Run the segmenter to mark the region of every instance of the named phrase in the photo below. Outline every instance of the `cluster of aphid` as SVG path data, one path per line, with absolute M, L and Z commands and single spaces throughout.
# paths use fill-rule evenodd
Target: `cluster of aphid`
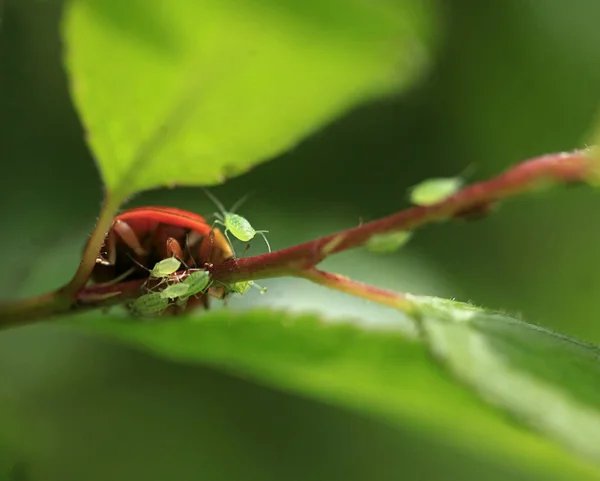
M 410 200 L 414 205 L 423 207 L 430 206 L 443 201 L 458 192 L 464 183 L 462 178 L 458 177 L 450 178 L 434 178 L 426 180 L 412 187 L 409 193 Z M 366 248 L 372 252 L 379 253 L 388 253 L 396 251 L 407 243 L 412 237 L 412 232 L 401 230 L 378 234 L 371 237 L 366 243 Z
M 227 284 L 212 280 L 206 268 L 210 264 L 223 262 L 236 257 L 229 234 L 241 241 L 248 243 L 258 234 L 262 236 L 270 252 L 271 248 L 263 230 L 255 230 L 247 219 L 233 212 L 243 199 L 228 211 L 223 206 L 210 192 L 206 191 L 219 210 L 212 225 L 208 224 L 203 217 L 193 213 L 169 207 L 142 207 L 128 210 L 116 217 L 106 238 L 102 253 L 98 256 L 92 277 L 95 282 L 117 282 L 133 279 L 147 278 L 143 285 L 144 293 L 127 306 L 133 314 L 146 317 L 158 316 L 166 311 L 179 312 L 201 304 L 208 308 L 208 295 L 224 299 L 233 293 L 244 294 L 252 285 L 266 292 L 252 281 L 247 281 Z M 410 195 L 412 203 L 421 206 L 428 206 L 442 201 L 457 192 L 462 185 L 462 179 L 458 178 L 431 179 L 412 188 Z M 411 237 L 411 232 L 397 231 L 375 235 L 365 245 L 369 250 L 381 253 L 394 251 L 406 243 Z M 215 225 L 224 226 L 223 234 Z
M 180 273 L 181 262 L 175 256 L 158 262 L 150 272 L 148 280 L 143 287 L 147 292 L 129 304 L 128 308 L 133 315 L 144 317 L 152 317 L 162 315 L 168 308 L 184 309 L 190 299 L 207 294 L 210 290 L 213 283 L 207 270 L 196 268 L 188 268 Z M 243 281 L 229 284 L 219 283 L 222 288 L 219 297 L 223 297 L 227 294 L 232 293 L 244 294 L 251 287 L 258 287 L 263 294 L 267 290 L 257 285 L 252 281 Z M 148 288 L 148 282 L 156 282 L 152 287 Z
M 102 251 L 97 258 L 92 278 L 96 282 L 112 284 L 135 279 L 145 279 L 142 295 L 127 305 L 132 314 L 140 316 L 156 316 L 166 312 L 176 313 L 201 305 L 208 307 L 208 296 L 224 299 L 231 293 L 243 294 L 252 286 L 259 287 L 251 281 L 226 284 L 211 280 L 207 267 L 236 257 L 229 234 L 244 242 L 250 242 L 258 233 L 263 237 L 270 252 L 270 246 L 265 236 L 266 231 L 258 231 L 243 217 L 234 213 L 235 207 L 227 212 L 215 197 L 206 192 L 220 210 L 211 226 L 199 215 L 178 209 L 166 207 L 144 207 L 131 209 L 122 213 L 115 218 L 105 240 Z M 223 233 L 217 228 L 216 224 L 224 226 Z

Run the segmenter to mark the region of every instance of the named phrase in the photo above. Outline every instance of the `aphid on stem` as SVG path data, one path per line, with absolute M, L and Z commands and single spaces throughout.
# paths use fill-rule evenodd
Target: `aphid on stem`
M 154 286 L 156 288 L 163 284 L 172 274 L 176 273 L 183 262 L 173 256 L 164 259 L 156 263 L 152 269 L 149 269 L 136 260 L 135 258 L 131 257 L 131 260 L 141 268 L 149 272 L 149 277 L 144 286 L 151 280 L 155 280 L 160 279 L 160 282 Z
M 265 294 L 268 288 L 257 285 L 254 281 L 250 280 L 251 281 L 242 281 L 234 283 L 229 285 L 229 288 L 234 292 L 243 295 L 252 287 L 259 289 L 260 294 Z
M 156 317 L 161 315 L 169 306 L 169 299 L 161 295 L 163 293 L 157 292 L 150 292 L 152 293 L 145 294 L 139 297 L 127 305 L 128 309 L 134 316 L 145 317 Z
M 215 223 L 223 226 L 225 236 L 231 245 L 231 241 L 228 236 L 228 231 L 236 238 L 244 242 L 248 242 L 252 240 L 256 234 L 260 234 L 263 238 L 270 253 L 271 247 L 265 235 L 269 231 L 265 230 L 255 230 L 247 219 L 235 213 L 235 210 L 247 199 L 244 197 L 234 204 L 234 205 L 228 212 L 224 207 L 222 203 L 212 194 L 208 190 L 204 189 L 206 194 L 218 208 L 220 212 L 214 214 L 216 218 Z
M 183 283 L 176 283 L 168 286 L 164 289 L 159 292 L 162 297 L 170 300 L 174 300 L 182 297 L 186 295 L 189 290 L 189 286 Z

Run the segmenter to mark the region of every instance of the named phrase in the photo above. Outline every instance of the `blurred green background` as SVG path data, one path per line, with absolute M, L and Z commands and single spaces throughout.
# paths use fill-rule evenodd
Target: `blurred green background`
M 36 326 L 0 334 L 0 416 L 18 420 L 4 423 L 17 461 L 12 480 L 307 479 L 446 479 L 451 474 L 463 479 L 530 479 L 525 471 L 493 459 L 476 459 L 445 441 L 411 429 L 400 430 L 355 414 L 257 386 L 204 367 L 177 365 L 56 327 Z M 438 43 L 429 69 L 418 84 L 401 95 L 357 109 L 287 153 L 214 190 L 226 205 L 248 192 L 253 194 L 242 210 L 257 228 L 269 229 L 273 248 L 280 248 L 396 211 L 406 205 L 406 188 L 427 177 L 457 174 L 474 165 L 471 180 L 486 178 L 527 157 L 583 146 L 600 101 L 600 3 L 593 1 L 454 0 L 433 5 L 439 17 Z M 0 7 L 0 139 L 1 164 L 0 215 L 4 261 L 0 279 L 4 299 L 46 290 L 68 280 L 102 200 L 102 186 L 68 93 L 59 32 L 61 1 L 7 0 Z M 600 301 L 598 195 L 583 187 L 512 201 L 494 215 L 477 222 L 436 225 L 418 233 L 403 251 L 384 259 L 360 251 L 348 253 L 328 262 L 331 269 L 382 286 L 459 299 L 521 315 L 525 320 L 592 342 L 600 342 Z M 266 282 L 270 293 L 261 297 L 256 292 L 232 303 L 232 310 L 260 304 L 319 310 L 333 316 L 358 314 L 375 322 L 386 317 L 382 309 L 296 281 Z M 165 204 L 205 213 L 214 211 L 199 188 L 153 191 L 134 198 L 131 205 Z

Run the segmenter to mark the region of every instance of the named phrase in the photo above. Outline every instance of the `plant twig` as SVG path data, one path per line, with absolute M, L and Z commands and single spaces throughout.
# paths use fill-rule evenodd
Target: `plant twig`
M 414 303 L 403 294 L 383 289 L 353 280 L 348 277 L 311 268 L 305 270 L 298 274 L 298 276 L 332 289 L 347 293 L 354 296 L 363 298 L 401 311 L 410 315 L 414 313 Z
M 522 162 L 492 180 L 476 183 L 437 203 L 426 207 L 413 207 L 387 217 L 282 250 L 248 258 L 231 260 L 209 268 L 213 280 L 225 283 L 266 278 L 289 276 L 302 277 L 317 283 L 409 312 L 412 303 L 400 295 L 356 282 L 344 277 L 315 269 L 316 265 L 330 255 L 361 246 L 375 235 L 399 231 L 413 230 L 430 223 L 463 217 L 468 214 L 485 212 L 497 202 L 553 184 L 563 185 L 582 183 L 596 183 L 600 177 L 600 161 L 595 150 L 588 149 L 567 153 L 550 154 Z M 22 301 L 0 305 L 0 328 L 25 323 L 55 314 L 73 312 L 109 304 L 139 295 L 142 281 L 133 281 L 106 286 L 93 286 L 82 288 L 89 276 L 96 256 L 101 247 L 106 232 L 118 207 L 107 202 L 86 247 L 81 265 L 70 283 L 58 291 Z
M 600 161 L 593 155 L 597 154 L 590 149 L 566 153 L 550 154 L 525 161 L 491 180 L 470 185 L 453 195 L 435 204 L 428 206 L 413 207 L 381 219 L 377 220 L 318 239 L 267 254 L 229 261 L 215 266 L 212 272 L 213 278 L 226 282 L 293 275 L 300 275 L 304 270 L 312 268 L 330 255 L 361 246 L 375 235 L 399 231 L 413 230 L 430 223 L 456 218 L 460 218 L 471 213 L 485 212 L 497 202 L 553 184 L 563 185 L 596 181 L 600 168 Z

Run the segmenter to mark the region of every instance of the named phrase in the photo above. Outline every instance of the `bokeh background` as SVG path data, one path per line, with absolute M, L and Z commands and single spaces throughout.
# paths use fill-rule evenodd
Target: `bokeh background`
M 481 460 L 423 432 L 389 427 L 383 422 L 265 388 L 207 367 L 180 365 L 58 327 L 36 326 L 0 333 L 0 419 L 17 426 L 19 437 L 13 480 L 173 480 L 394 479 L 446 479 L 451 474 L 463 479 L 531 479 L 525 470 L 491 459 Z M 600 101 L 600 3 L 594 0 L 490 0 L 452 0 L 433 4 L 439 22 L 431 66 L 420 82 L 405 93 L 354 110 L 285 154 L 214 190 L 226 205 L 247 193 L 253 194 L 242 210 L 257 228 L 269 229 L 271 244 L 277 249 L 390 213 L 407 205 L 406 190 L 426 177 L 456 175 L 468 168 L 470 180 L 484 179 L 527 157 L 584 146 Z M 0 3 L 0 244 L 3 255 L 0 283 L 2 298 L 9 299 L 55 287 L 69 278 L 102 200 L 102 186 L 67 89 L 59 31 L 62 3 L 58 0 L 6 0 Z M 592 342 L 600 342 L 599 195 L 588 188 L 573 188 L 511 201 L 493 215 L 477 222 L 436 225 L 419 232 L 404 250 L 384 259 L 358 250 L 328 261 L 330 269 L 382 286 L 460 299 L 518 314 L 528 321 Z M 385 321 L 385 311 L 298 281 L 266 282 L 267 296 L 252 293 L 232 303 L 231 310 L 258 304 L 320 311 L 332 316 L 356 315 Z M 174 205 L 207 214 L 214 210 L 199 188 L 145 192 L 130 203 Z

